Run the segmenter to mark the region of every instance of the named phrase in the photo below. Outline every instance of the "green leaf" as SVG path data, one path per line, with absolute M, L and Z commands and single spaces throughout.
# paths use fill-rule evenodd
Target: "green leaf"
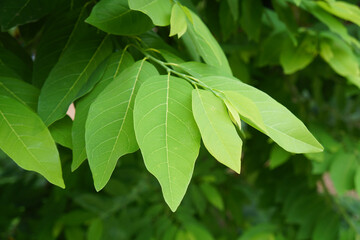
M 171 2 L 172 1 L 166 0 L 128 0 L 130 9 L 140 11 L 144 13 L 149 16 L 154 24 L 158 26 L 166 26 L 170 24 L 170 17 L 172 9 Z
M 62 5 L 64 1 L 60 0 L 60 1 L 56 0 L 52 1 L 44 0 L 15 0 L 17 1 L 9 0 L 2 0 L 0 3 L 0 23 L 2 31 L 6 31 L 15 26 L 35 21 L 40 18 L 44 16 L 52 10 Z
M 195 120 L 200 131 L 202 139 L 206 148 L 209 152 L 212 155 L 221 163 L 234 170 L 236 172 L 240 174 L 242 141 L 238 135 L 235 128 L 230 119 L 224 103 L 223 101 L 210 92 L 205 90 L 194 89 L 192 95 L 192 108 Z
M 320 40 L 320 54 L 323 59 L 340 75 L 346 77 L 356 77 L 360 74 L 358 61 L 356 57 L 352 51 L 351 47 L 335 35 L 330 33 L 322 32 Z
M 276 226 L 269 224 L 263 223 L 252 227 L 249 229 L 245 231 L 245 233 L 237 240 L 271 240 L 275 239 L 274 235 L 273 234 L 276 230 Z
M 18 78 L 23 80 L 27 82 L 31 82 L 32 70 L 32 62 L 30 62 L 26 61 L 29 59 L 21 57 L 20 57 L 16 55 L 16 54 L 12 52 L 4 46 L 1 45 L 3 45 L 1 41 L 0 42 L 0 65 L 4 65 L 11 69 L 18 77 Z
M 19 80 L 17 75 L 16 75 L 9 69 L 5 65 L 0 64 L 0 94 L 8 96 L 13 98 L 17 100 L 23 104 L 28 106 L 35 111 L 37 108 L 37 103 L 40 91 L 33 86 L 23 81 Z
M 229 7 L 231 14 L 233 17 L 234 21 L 237 21 L 239 16 L 239 1 L 237 0 L 227 0 L 227 3 Z
M 191 236 L 191 239 L 198 240 L 214 240 L 214 239 L 211 234 L 205 226 L 198 222 L 192 221 L 188 222 L 184 222 L 185 228 L 190 236 Z
M 205 183 L 204 183 L 200 185 L 200 188 L 207 199 L 211 204 L 220 210 L 224 210 L 224 205 L 223 200 L 221 195 L 215 187 L 209 184 Z
M 231 74 L 231 70 L 226 57 L 223 51 L 220 46 L 207 27 L 197 15 L 184 7 L 184 10 L 188 18 L 188 31 L 184 36 L 188 34 L 190 37 L 197 50 L 197 51 L 206 63 L 212 66 L 218 67 L 228 74 Z
M 138 148 L 133 127 L 133 107 L 137 92 L 143 81 L 149 77 L 158 75 L 157 70 L 149 63 L 144 60 L 137 62 L 129 68 L 125 70 L 110 83 L 99 95 L 91 105 L 89 111 L 85 129 L 86 149 L 88 156 L 89 165 L 93 175 L 94 184 L 97 191 L 101 190 L 109 180 L 119 158 L 125 154 L 135 152 Z
M 173 36 L 177 34 L 179 39 L 187 30 L 187 25 L 186 16 L 182 8 L 183 7 L 178 4 L 180 3 L 177 3 L 173 5 L 171 13 L 170 28 L 170 35 L 168 36 Z
M 179 67 L 187 72 L 191 75 L 197 78 L 201 78 L 211 76 L 223 76 L 232 77 L 231 74 L 229 74 L 223 71 L 222 69 L 212 66 L 203 63 L 197 62 L 184 62 L 186 63 L 182 63 L 178 64 Z
M 144 14 L 140 12 L 129 9 L 128 2 L 127 0 L 102 0 L 95 5 L 90 15 L 86 20 L 86 22 L 108 33 L 118 35 L 137 35 L 145 32 L 151 29 L 153 26 L 149 18 Z
M 354 23 L 360 26 L 360 8 L 354 4 L 346 3 L 348 2 L 338 1 L 317 1 L 316 3 L 322 8 L 328 12 L 334 15 L 343 19 Z
M 340 151 L 333 160 L 330 169 L 330 175 L 336 190 L 339 195 L 342 195 L 348 191 L 354 189 L 355 185 L 354 184 L 354 179 L 356 174 L 357 166 L 356 156 L 352 154 L 343 152 L 344 151 Z
M 264 133 L 274 140 L 278 144 L 287 151 L 296 153 L 319 152 L 323 150 L 323 148 L 307 129 L 304 124 L 287 109 L 265 93 L 249 85 L 243 83 L 236 79 L 222 76 L 209 77 L 201 78 L 200 81 L 211 88 L 216 89 L 224 93 L 229 102 L 235 107 L 241 116 L 242 120 L 246 122 Z
M 97 218 L 92 221 L 88 229 L 87 234 L 87 240 L 100 240 L 102 239 L 103 231 L 103 223 L 101 219 Z
M 316 36 L 314 36 L 307 34 L 298 46 L 294 46 L 292 42 L 288 39 L 283 46 L 281 53 L 280 60 L 282 66 L 285 74 L 291 74 L 295 72 L 304 68 L 310 64 L 317 55 L 317 40 Z
M 59 59 L 73 42 L 82 37 L 82 30 L 88 26 L 84 21 L 88 14 L 86 6 L 79 11 L 71 11 L 66 14 L 56 15 L 48 20 L 45 25 L 43 33 L 39 41 L 36 51 L 36 56 L 34 61 L 33 78 L 33 84 L 41 89 L 51 70 L 59 60 Z
M 39 117 L 31 110 L 19 102 L 9 97 L 0 95 L 0 148 L 21 167 L 27 170 L 35 171 L 41 174 L 50 182 L 63 188 L 65 187 L 62 176 L 61 166 L 58 151 L 49 131 Z
M 75 118 L 73 124 L 72 132 L 73 152 L 73 161 L 71 167 L 72 171 L 76 170 L 87 157 L 86 153 L 85 144 L 85 124 L 88 114 L 90 106 L 94 101 L 99 94 L 105 89 L 107 85 L 115 79 L 123 70 L 132 65 L 134 61 L 130 54 L 125 51 L 119 51 L 111 55 L 105 65 L 102 74 L 96 74 L 100 78 L 95 86 L 92 91 L 80 99 L 75 103 L 76 109 L 76 113 Z M 99 66 L 96 72 L 101 67 Z M 93 77 L 94 73 L 91 77 Z
M 313 240 L 333 240 L 337 239 L 338 235 L 340 220 L 337 214 L 336 213 L 335 215 L 333 211 L 326 210 L 328 211 L 322 213 L 318 218 L 318 220 L 314 229 L 312 237 Z
M 87 81 L 89 76 L 96 68 L 102 60 L 109 55 L 112 49 L 112 45 L 107 36 L 101 34 L 97 34 L 93 32 L 89 32 L 88 34 L 84 34 L 82 41 L 78 41 L 69 47 L 68 48 L 52 70 L 49 75 L 41 91 L 39 99 L 38 113 L 46 125 L 49 125 L 64 116 L 69 106 L 77 97 L 78 93 Z
M 242 3 L 242 12 L 240 21 L 243 29 L 246 33 L 251 41 L 252 40 L 258 41 L 260 36 L 261 26 L 261 22 L 263 11 L 263 6 L 261 0 L 243 0 Z
M 72 142 L 71 133 L 73 121 L 72 120 L 69 116 L 65 116 L 65 117 L 57 121 L 49 127 L 49 130 L 55 142 L 61 145 L 70 149 L 72 149 Z
M 355 180 L 355 188 L 359 196 L 360 194 L 360 166 L 358 166 L 356 171 Z
M 274 145 L 272 148 L 269 159 L 270 163 L 269 165 L 270 169 L 274 169 L 283 164 L 290 158 L 291 154 L 285 151 L 277 145 Z
M 349 34 L 346 27 L 339 21 L 330 14 L 320 7 L 317 3 L 317 1 L 302 1 L 302 5 L 304 5 L 306 10 L 310 12 L 311 13 L 322 22 L 334 33 L 338 34 L 344 40 L 349 44 L 354 44 L 358 47 L 360 47 L 360 42 L 350 35 Z
M 191 93 L 192 89 L 191 85 L 181 79 L 170 76 L 157 76 L 148 79 L 140 88 L 135 102 L 134 113 L 134 122 L 136 138 L 142 153 L 147 169 L 159 180 L 165 200 L 170 207 L 172 211 L 176 210 L 185 194 L 187 188 L 191 179 L 195 162 L 199 152 L 200 144 L 200 135 L 193 117 L 191 109 Z
M 241 120 L 239 114 L 236 109 L 227 99 L 223 99 L 224 102 L 228 111 L 229 116 L 232 122 L 236 125 L 239 130 L 241 130 Z

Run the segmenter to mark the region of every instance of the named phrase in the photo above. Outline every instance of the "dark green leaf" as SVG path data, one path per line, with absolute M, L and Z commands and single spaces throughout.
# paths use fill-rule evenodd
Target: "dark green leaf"
M 65 117 L 57 121 L 49 127 L 50 132 L 55 142 L 61 145 L 70 149 L 72 149 L 72 137 L 71 139 L 72 120 L 69 116 L 65 116 Z
M 65 115 L 70 104 L 75 100 L 79 92 L 87 81 L 90 75 L 96 68 L 102 60 L 109 55 L 112 49 L 112 45 L 107 36 L 90 31 L 88 34 L 84 34 L 82 41 L 78 41 L 69 46 L 50 73 L 40 93 L 38 111 L 45 124 L 48 125 L 61 118 Z
M 92 11 L 90 15 L 86 20 L 86 22 L 106 32 L 111 34 L 122 35 L 135 35 L 143 33 L 151 29 L 153 25 L 152 24 L 150 19 L 144 14 L 140 12 L 129 9 L 128 2 L 127 0 L 102 0 L 96 4 Z

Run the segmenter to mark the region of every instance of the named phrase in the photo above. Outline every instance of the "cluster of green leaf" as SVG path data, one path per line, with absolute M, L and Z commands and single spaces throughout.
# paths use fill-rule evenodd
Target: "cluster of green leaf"
M 346 195 L 360 193 L 359 115 L 360 59 L 360 9 L 355 5 L 357 1 L 261 0 L 181 1 L 157 0 L 45 1 L 37 0 L 19 1 L 5 0 L 0 3 L 0 104 L 0 148 L 6 155 L 0 157 L 1 200 L 4 214 L 0 224 L 5 229 L 4 237 L 26 238 L 28 232 L 34 233 L 34 239 L 233 239 L 310 239 L 354 239 L 360 237 L 359 201 Z M 31 173 L 24 172 L 7 162 L 10 158 L 23 169 L 40 173 L 50 182 L 67 190 L 52 188 L 42 179 Z M 336 193 L 329 193 L 326 185 L 317 188 L 316 183 L 324 183 L 323 178 L 329 171 Z M 7 206 L 6 201 L 17 194 L 17 186 L 31 187 L 22 193 L 24 197 Z M 174 215 L 162 203 L 159 186 L 148 173 L 155 175 L 167 204 L 173 212 L 183 203 Z M 75 103 L 75 119 L 71 120 L 66 114 L 70 103 Z M 297 117 L 311 124 L 311 129 L 322 146 Z M 230 169 L 214 164 L 215 159 Z M 265 137 L 277 144 L 268 145 Z M 93 178 L 86 165 L 81 167 L 86 159 Z

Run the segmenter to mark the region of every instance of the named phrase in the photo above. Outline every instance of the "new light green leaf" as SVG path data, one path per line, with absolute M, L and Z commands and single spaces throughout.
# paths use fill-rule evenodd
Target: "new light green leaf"
M 96 68 L 112 51 L 112 45 L 108 37 L 101 34 L 98 34 L 93 30 L 84 35 L 83 39 L 72 44 L 65 52 L 54 67 L 47 78 L 41 91 L 39 99 L 38 112 L 46 125 L 49 125 L 64 116 L 69 106 L 77 97 L 78 93 L 86 82 L 91 74 Z
M 234 78 L 222 76 L 213 76 L 211 77 L 200 78 L 201 82 L 214 89 L 216 89 L 224 93 L 227 99 L 237 110 L 241 116 L 242 120 L 256 128 L 271 138 L 283 148 L 290 152 L 298 153 L 321 152 L 323 148 L 307 129 L 304 124 L 287 109 L 265 93 L 249 85 L 245 84 Z
M 191 179 L 196 159 L 198 155 L 200 146 L 200 135 L 192 114 L 191 105 L 192 86 L 184 80 L 170 76 L 155 76 L 147 80 L 140 88 L 135 102 L 134 113 L 134 125 L 136 137 L 147 168 L 158 180 L 161 186 L 165 200 L 173 212 L 176 210 L 184 196 Z
M 140 11 L 144 13 L 149 16 L 154 24 L 158 26 L 166 26 L 170 24 L 170 17 L 172 9 L 172 1 L 168 0 L 128 0 L 130 9 Z
M 128 2 L 127 0 L 102 0 L 95 5 L 90 15 L 86 20 L 86 22 L 108 33 L 118 35 L 137 35 L 145 32 L 151 29 L 153 26 L 149 17 L 144 14 L 140 12 L 129 9 Z
M 291 74 L 308 66 L 317 55 L 317 37 L 307 34 L 298 46 L 294 46 L 290 39 L 283 44 L 281 53 L 280 58 L 280 62 L 284 70 L 284 74 Z
M 335 35 L 327 32 L 322 32 L 320 40 L 320 54 L 323 59 L 340 75 L 346 77 L 356 77 L 360 75 L 358 59 L 353 52 L 352 48 L 341 39 Z
M 58 152 L 55 144 L 47 128 L 38 116 L 30 109 L 14 99 L 10 98 L 6 96 L 0 95 L 0 149 L 6 153 L 11 158 L 21 167 L 25 169 L 37 172 L 44 176 L 48 181 L 63 188 L 65 187 L 62 176 L 61 166 Z
M 357 45 L 355 46 L 360 47 L 360 45 L 359 41 L 350 35 L 349 34 L 346 27 L 343 24 L 330 14 L 319 6 L 316 1 L 302 1 L 302 5 L 306 8 L 305 9 L 311 13 L 328 27 L 332 32 L 337 34 L 343 38 L 347 43 L 351 45 L 352 44 Z
M 328 12 L 334 15 L 343 19 L 354 23 L 360 26 L 360 8 L 354 4 L 352 4 L 342 1 L 317 1 L 316 3 L 322 8 Z
M 172 8 L 171 14 L 170 27 L 170 35 L 168 36 L 173 36 L 177 34 L 179 39 L 187 30 L 187 25 L 186 16 L 182 8 L 182 7 L 177 4 L 174 4 Z
M 133 108 L 136 95 L 140 85 L 147 78 L 158 75 L 158 73 L 154 66 L 144 60 L 137 62 L 133 65 L 124 71 L 118 76 L 102 91 L 91 105 L 89 111 L 85 129 L 85 135 L 86 149 L 88 156 L 89 165 L 92 172 L 95 187 L 97 191 L 101 190 L 109 180 L 119 158 L 124 155 L 138 150 L 138 145 L 136 141 L 133 124 Z
M 227 59 L 223 51 L 220 46 L 207 27 L 197 15 L 184 7 L 185 14 L 187 12 L 188 22 L 188 29 L 187 33 L 190 37 L 198 52 L 205 62 L 210 65 L 222 69 L 225 73 L 231 74 L 231 70 Z
M 75 103 L 76 109 L 76 113 L 72 129 L 73 155 L 73 159 L 71 167 L 72 171 L 76 170 L 87 157 L 86 153 L 85 142 L 85 124 L 88 114 L 91 103 L 93 103 L 96 98 L 105 88 L 108 84 L 112 81 L 126 68 L 131 66 L 134 62 L 133 58 L 128 52 L 124 51 L 118 51 L 120 52 L 113 53 L 105 63 L 104 66 L 99 66 L 90 78 L 96 77 L 94 75 L 99 78 L 98 82 L 90 93 L 81 98 Z M 101 71 L 98 73 L 96 72 Z
M 192 108 L 194 117 L 201 134 L 202 139 L 206 148 L 212 156 L 220 162 L 240 174 L 242 141 L 238 135 L 234 126 L 229 116 L 225 105 L 222 100 L 209 91 L 204 90 L 194 89 L 192 93 Z
M 0 95 L 3 95 L 11 97 L 17 100 L 23 104 L 26 105 L 35 111 L 37 107 L 37 103 L 40 91 L 33 86 L 19 79 L 17 75 L 13 73 L 13 71 L 8 68 L 4 65 L 0 64 Z

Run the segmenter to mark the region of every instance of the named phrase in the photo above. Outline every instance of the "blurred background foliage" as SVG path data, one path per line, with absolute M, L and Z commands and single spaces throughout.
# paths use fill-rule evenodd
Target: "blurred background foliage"
M 202 148 L 188 192 L 176 213 L 172 213 L 163 201 L 159 184 L 146 170 L 139 151 L 121 158 L 109 183 L 100 193 L 95 191 L 88 163 L 83 164 L 75 173 L 71 172 L 71 149 L 59 145 L 65 181 L 67 188 L 63 190 L 50 184 L 37 174 L 22 170 L 4 154 L 0 152 L 0 239 L 32 239 L 37 240 L 64 239 L 68 240 L 133 239 L 197 239 L 280 240 L 291 239 L 360 240 L 360 77 L 359 73 L 360 53 L 360 13 L 358 0 L 337 1 L 283 0 L 183 0 L 182 3 L 198 13 L 220 43 L 227 55 L 235 77 L 264 91 L 288 108 L 305 123 L 325 148 L 324 153 L 299 155 L 287 153 L 261 133 L 244 124 L 243 129 L 246 137 L 242 161 L 242 173 L 238 175 L 219 164 Z M 8 24 L 0 17 L 0 22 L 3 30 L 8 30 L 24 48 L 29 56 L 36 57 L 36 49 L 44 34 L 44 28 L 49 20 L 60 11 L 68 11 L 85 2 L 58 0 L 49 2 L 41 11 L 32 13 L 33 19 L 19 18 L 18 27 L 8 29 Z M 185 59 L 201 60 L 199 56 L 187 54 L 186 34 L 180 39 L 168 37 L 169 28 L 155 28 L 152 33 L 161 37 L 168 45 L 182 53 Z M 2 46 L 16 45 L 8 33 L 2 32 L 0 40 Z M 151 37 L 153 43 L 164 44 L 160 38 Z M 0 15 L 3 4 L 10 2 L 6 0 L 0 3 Z M 19 54 L 25 53 L 21 48 Z

